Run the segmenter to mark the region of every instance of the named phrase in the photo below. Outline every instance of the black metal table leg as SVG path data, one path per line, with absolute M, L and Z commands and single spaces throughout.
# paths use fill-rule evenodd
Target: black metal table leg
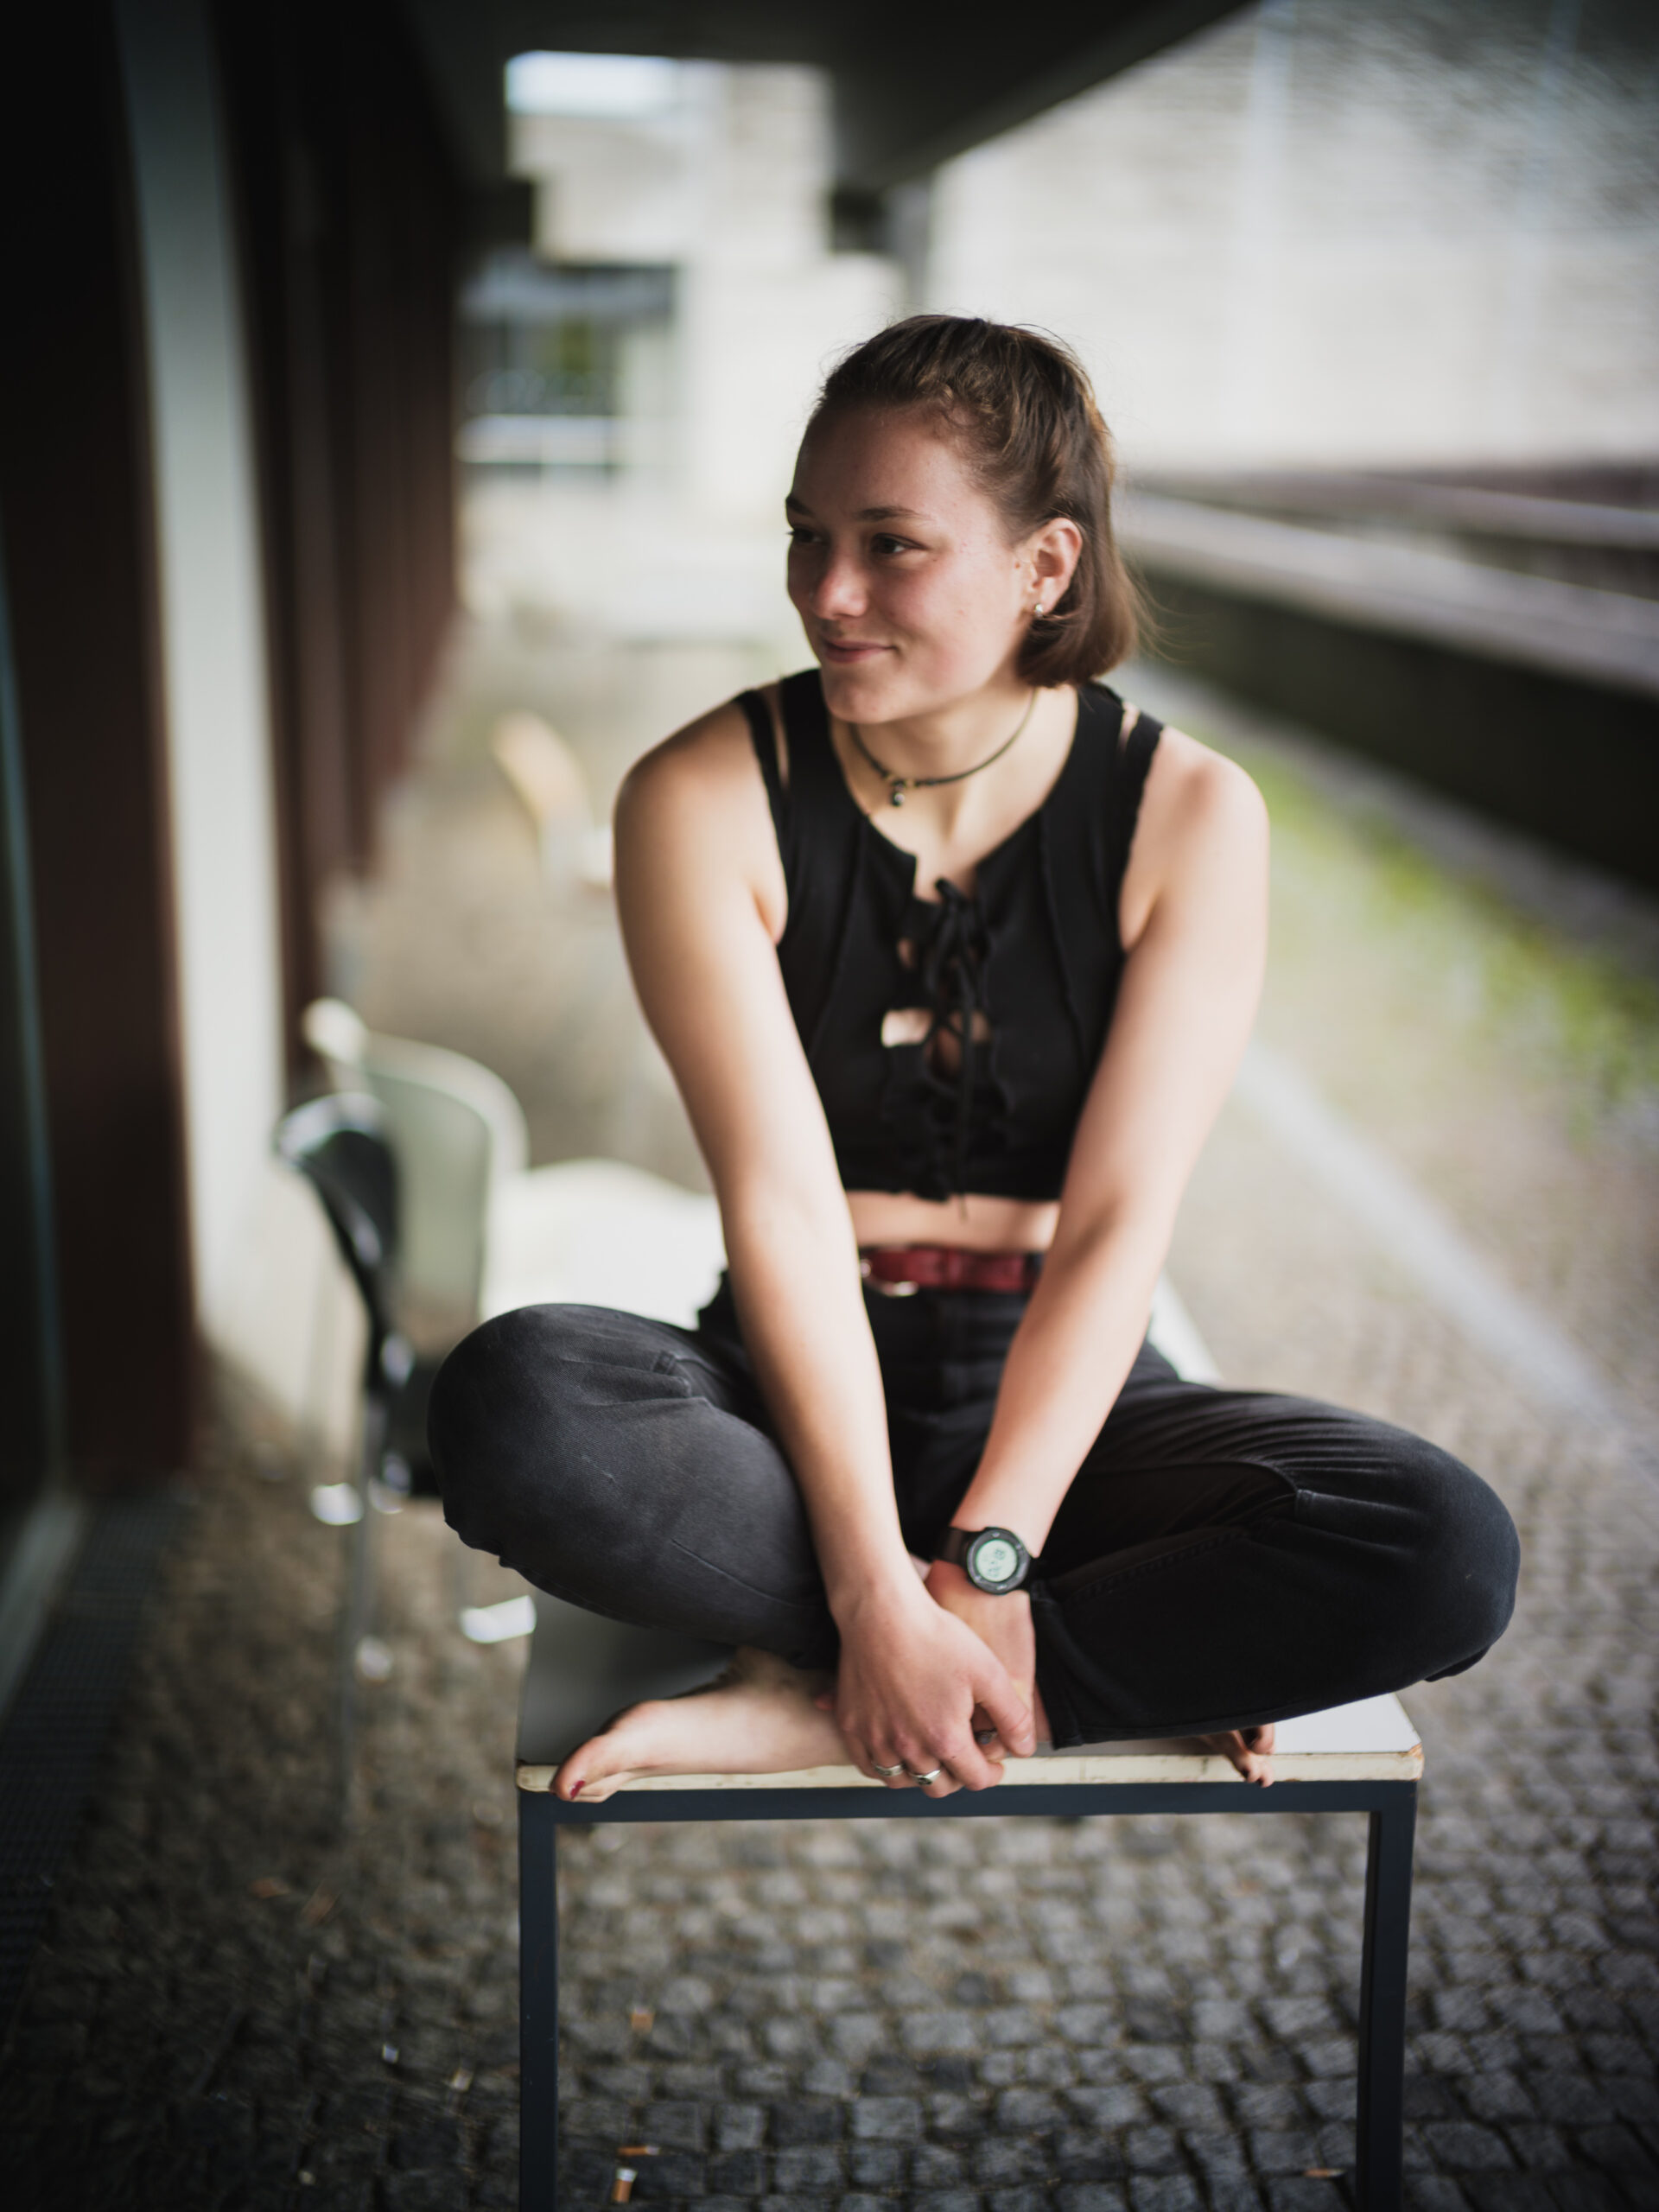
M 1410 1908 L 1417 1791 L 1414 1786 L 1391 1795 L 1387 1808 L 1370 1811 L 1358 2050 L 1358 2099 L 1356 2182 L 1360 2212 L 1399 2212 L 1402 2184 L 1403 2064 Z
M 558 1944 L 556 1866 L 557 1832 L 554 1799 L 542 1793 L 518 1792 L 520 1903 L 520 2133 L 519 2202 L 522 2212 L 554 2212 L 557 2194 L 558 2106 Z

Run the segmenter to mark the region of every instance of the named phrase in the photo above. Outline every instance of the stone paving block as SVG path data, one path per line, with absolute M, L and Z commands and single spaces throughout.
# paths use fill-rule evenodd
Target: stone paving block
M 1049 2164 L 1045 2146 L 1030 2139 L 981 2138 L 968 2149 L 967 2156 L 974 2180 L 983 2185 L 1005 2185 L 1044 2180 L 1048 2177 Z
M 1219 2182 L 1249 2178 L 1249 2164 L 1244 2146 L 1230 2131 L 1183 2130 L 1182 2141 L 1187 2157 L 1212 2188 Z
M 1185 2054 L 1182 2045 L 1172 2044 L 1151 2044 L 1129 2046 L 1121 2054 L 1124 2069 L 1135 2079 L 1147 2085 L 1173 2083 L 1185 2078 L 1186 2072 Z
M 1220 2129 L 1228 2124 L 1223 2101 L 1215 2088 L 1205 2084 L 1186 2082 L 1158 2087 L 1149 2093 L 1152 2105 L 1161 2118 L 1183 2128 Z
M 1305 2101 L 1300 2088 L 1286 2084 L 1243 2084 L 1236 2085 L 1229 2093 L 1228 2101 L 1241 2124 L 1246 2126 L 1281 2126 L 1306 2118 Z
M 976 2016 L 965 2011 L 905 2013 L 901 2018 L 900 2029 L 905 2049 L 915 2057 L 941 2053 L 964 2053 L 976 2051 L 981 2047 Z
M 1211 2180 L 1208 2185 L 1209 2212 L 1262 2212 L 1262 2199 L 1257 2185 L 1249 2180 L 1238 2178 Z
M 713 2194 L 734 2198 L 753 2197 L 764 2192 L 766 2183 L 766 2159 L 758 2148 L 742 2148 L 716 2153 L 708 2161 L 707 2186 Z
M 1300 2176 L 1278 2176 L 1267 2182 L 1267 2196 L 1270 2212 L 1343 2212 L 1344 2198 L 1335 2181 Z
M 795 2194 L 815 2190 L 839 2191 L 845 2178 L 842 2157 L 838 2146 L 821 2142 L 777 2151 L 772 2158 L 774 2186 L 779 2192 Z
M 1053 2194 L 1057 2212 L 1128 2212 L 1126 2198 L 1121 2188 L 1096 2182 L 1073 2182 L 1062 2184 Z
M 906 2175 L 909 2153 L 899 2145 L 855 2140 L 847 2152 L 849 2177 L 860 2188 L 888 2190 L 899 2187 Z
M 1560 2124 L 1580 2126 L 1611 2120 L 1614 2110 L 1603 2086 L 1584 2074 L 1554 2072 L 1532 2074 L 1526 2083 L 1531 2097 L 1533 2113 L 1538 2118 Z
M 1157 2177 L 1138 2173 L 1128 2184 L 1131 2212 L 1201 2212 L 1204 2199 L 1197 2183 L 1185 2173 Z
M 1107 2181 L 1119 2179 L 1127 2172 L 1127 2162 L 1122 2150 L 1115 2137 L 1077 2127 L 1061 2126 L 1051 2139 L 1051 2150 L 1055 2169 L 1063 2179 L 1070 2181 Z
M 1148 2107 L 1145 2097 L 1139 2089 L 1124 2084 L 1080 2088 L 1066 2092 L 1063 2101 L 1086 2124 L 1103 2130 L 1129 2126 L 1148 2118 Z
M 1307 2101 L 1308 2109 L 1319 2120 L 1352 2120 L 1359 2104 L 1359 2082 L 1351 2073 L 1345 2081 L 1332 2080 L 1308 2082 L 1301 2093 Z
M 1450 2177 L 1425 2171 L 1408 2171 L 1403 2178 L 1403 2201 L 1409 2212 L 1470 2212 L 1469 2201 L 1457 2182 Z
M 934 2190 L 918 2190 L 907 2199 L 911 2212 L 981 2212 L 982 2200 L 978 2192 L 969 2189 L 947 2188 Z
M 830 2143 L 839 2139 L 846 2127 L 846 2107 L 840 2102 L 817 2099 L 780 2101 L 771 2107 L 768 2117 L 771 2140 L 776 2146 Z M 860 2105 L 853 2106 L 855 2127 Z
M 1548 2176 L 1549 2190 L 1560 2212 L 1626 2212 L 1628 2198 L 1611 2177 L 1584 2170 L 1574 2170 Z
M 922 2133 L 922 2107 L 919 2097 L 860 2097 L 853 2107 L 853 2133 L 862 2142 L 914 2143 Z M 840 2133 L 840 2115 L 836 2115 L 836 2133 Z M 775 2127 L 778 2115 L 776 2110 L 772 2118 Z
M 645 2106 L 640 2126 L 645 2139 L 668 2148 L 699 2151 L 705 2146 L 709 2115 L 705 2107 L 697 2104 L 677 2102 L 660 2102 Z M 615 2130 L 613 2139 L 622 2139 L 622 2128 Z
M 1512 2167 L 1513 2159 L 1502 2137 L 1493 2130 L 1470 2123 L 1443 2121 L 1424 2122 L 1419 2132 L 1439 2166 L 1452 2173 Z
M 989 2107 L 984 2101 L 957 2093 L 931 2095 L 926 2103 L 926 2123 L 932 2134 L 953 2139 L 985 2133 L 990 2118 Z
M 1136 2175 L 1166 2175 L 1180 2171 L 1185 2164 L 1174 2131 L 1166 2127 L 1143 2126 L 1128 2129 L 1123 2141 L 1128 2165 Z
M 1535 2117 L 1540 2109 L 1530 2085 L 1525 2084 L 1513 2073 L 1499 2072 L 1476 2075 L 1460 2085 L 1462 2096 L 1471 2115 L 1476 2120 L 1488 2121 L 1524 2120 Z
M 1456 2117 L 1462 2110 L 1459 2092 L 1464 2083 L 1432 2074 L 1408 2074 L 1404 2079 L 1402 2108 L 1407 2120 L 1416 2120 Z
M 1579 2132 L 1576 2140 L 1581 2154 L 1593 2165 L 1617 2175 L 1650 2174 L 1656 2170 L 1656 2158 L 1636 2128 L 1616 2125 L 1586 2128 Z
M 1554 2200 L 1546 2179 L 1535 2175 L 1492 2173 L 1465 2176 L 1462 2185 L 1476 2212 L 1556 2212 Z
M 1258 2129 L 1251 2131 L 1248 2138 L 1251 2161 L 1256 2171 L 1265 2175 L 1290 2175 L 1303 2173 L 1307 2168 L 1320 2163 L 1317 2142 L 1312 2133 Z
M 1059 2102 L 1046 2091 L 1027 2088 L 1005 2090 L 997 2095 L 995 2105 L 995 2125 L 1003 2133 L 1031 2133 L 1062 2125 L 1063 2116 Z
M 1659 2123 L 1659 2084 L 1650 2074 L 1608 2074 L 1600 2076 L 1600 2084 L 1615 2113 L 1621 2119 L 1634 2122 Z
M 657 2157 L 639 2161 L 635 2196 L 649 2200 L 681 2199 L 703 2196 L 707 2190 L 707 2165 L 703 2158 L 684 2152 L 664 2150 Z

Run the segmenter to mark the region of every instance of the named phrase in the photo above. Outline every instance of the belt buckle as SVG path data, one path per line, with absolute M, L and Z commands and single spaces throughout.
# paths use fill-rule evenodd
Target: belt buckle
M 868 1259 L 861 1257 L 860 1267 L 861 1278 L 868 1287 L 884 1297 L 892 1299 L 906 1298 L 915 1295 L 922 1286 L 913 1281 L 891 1281 L 877 1277 Z

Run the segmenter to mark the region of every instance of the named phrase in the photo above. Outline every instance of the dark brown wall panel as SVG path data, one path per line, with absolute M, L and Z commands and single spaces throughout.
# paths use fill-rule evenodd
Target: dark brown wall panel
M 167 785 L 161 714 L 145 381 L 125 136 L 108 11 L 97 8 L 28 11 L 10 28 L 0 88 L 0 235 L 12 331 L 0 359 L 0 489 L 29 822 L 36 950 L 57 1236 L 69 1459 L 84 1470 L 112 1480 L 182 1465 L 191 1455 L 194 1380 L 193 1315 L 175 981 Z
M 380 795 L 398 770 L 448 624 L 454 597 L 452 335 L 460 202 L 448 155 L 398 9 L 372 0 L 346 11 L 308 0 L 235 0 L 216 16 L 236 181 L 264 517 L 291 1054 L 298 1009 L 322 984 L 317 894 L 333 873 L 369 865 Z

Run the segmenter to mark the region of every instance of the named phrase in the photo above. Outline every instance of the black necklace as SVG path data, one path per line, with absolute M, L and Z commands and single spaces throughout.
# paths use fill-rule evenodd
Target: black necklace
M 945 775 L 915 777 L 900 775 L 880 762 L 868 748 L 857 725 L 847 725 L 855 747 L 867 763 L 885 779 L 889 788 L 889 802 L 894 808 L 902 806 L 906 791 L 950 785 L 977 774 L 1003 757 L 1020 737 L 1028 723 L 1035 705 L 1037 689 L 1033 688 L 1020 721 L 1008 739 L 983 760 L 965 770 Z

